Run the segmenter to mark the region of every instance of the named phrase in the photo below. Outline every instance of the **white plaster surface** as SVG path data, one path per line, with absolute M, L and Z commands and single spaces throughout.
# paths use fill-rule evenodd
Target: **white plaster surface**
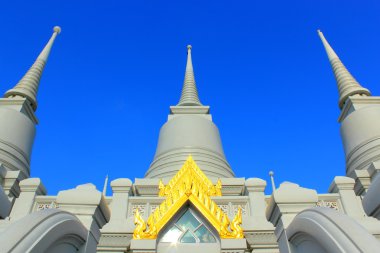
M 380 246 L 379 241 L 353 219 L 348 216 L 327 208 L 316 207 L 316 208 L 308 209 L 298 214 L 286 230 L 289 241 L 296 250 L 291 252 L 321 252 L 319 250 L 323 249 L 323 252 L 351 252 L 349 253 L 361 252 L 372 253 L 379 252 Z M 312 244 L 306 245 L 301 245 L 306 241 L 311 241 L 316 242 L 318 246 Z M 300 247 L 298 251 L 296 247 Z
M 87 237 L 87 230 L 75 216 L 67 212 L 52 209 L 33 213 L 28 215 L 14 223 L 1 233 L 0 238 L 1 252 L 10 252 L 19 253 L 30 252 L 34 253 L 49 252 L 55 252 L 54 249 L 61 250 L 59 251 L 66 250 L 66 252 L 77 252 L 85 242 Z

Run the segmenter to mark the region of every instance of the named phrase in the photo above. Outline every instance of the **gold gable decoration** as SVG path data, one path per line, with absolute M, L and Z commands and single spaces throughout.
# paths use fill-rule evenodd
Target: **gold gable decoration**
M 165 197 L 165 199 L 148 218 L 146 223 L 137 210 L 135 214 L 135 223 L 136 227 L 133 235 L 133 239 L 155 239 L 160 231 L 173 217 L 187 201 L 190 201 L 196 208 L 210 223 L 218 232 L 221 238 L 243 238 L 244 236 L 241 226 L 242 220 L 242 213 L 241 207 L 231 223 L 224 211 L 209 197 L 214 196 L 221 196 L 221 182 L 219 179 L 216 185 L 213 184 L 195 163 L 191 156 L 189 156 L 182 168 L 178 172 L 169 182 L 166 186 L 160 180 L 159 187 L 159 196 Z
M 165 186 L 160 179 L 159 186 L 159 196 L 164 197 L 168 195 L 171 191 L 180 181 L 185 179 L 189 179 L 193 176 L 197 177 L 197 182 L 201 188 L 207 191 L 208 196 L 222 196 L 221 189 L 222 187 L 220 178 L 215 186 L 212 183 L 197 165 L 190 155 L 185 163 L 181 169 L 177 173 L 169 182 L 166 186 Z

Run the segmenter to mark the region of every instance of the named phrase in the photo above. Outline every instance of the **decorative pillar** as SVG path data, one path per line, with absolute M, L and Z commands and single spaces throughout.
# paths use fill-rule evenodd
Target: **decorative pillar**
M 111 182 L 111 187 L 113 192 L 112 199 L 110 206 L 111 215 L 110 220 L 101 230 L 102 234 L 98 246 L 98 250 L 102 251 L 103 249 L 107 249 L 111 248 L 116 251 L 124 252 L 128 249 L 134 228 L 133 220 L 127 220 L 129 197 L 132 193 L 132 181 L 127 178 L 119 178 Z
M 75 214 L 88 230 L 88 234 L 86 243 L 81 252 L 96 252 L 97 245 L 100 237 L 100 229 L 109 221 L 110 215 L 110 211 L 104 197 L 100 191 L 96 190 L 96 187 L 92 184 L 84 184 L 78 186 L 74 189 L 67 190 L 58 192 L 57 201 L 59 208 Z
M 355 180 L 349 177 L 338 176 L 334 178 L 334 179 L 329 188 L 329 192 L 333 193 L 337 193 L 340 195 L 340 199 L 344 210 L 346 214 L 350 216 L 359 222 L 363 226 L 372 234 L 376 237 L 380 239 L 380 221 L 372 217 L 368 217 L 365 213 L 362 203 L 361 198 L 355 194 L 354 190 Z
M 10 216 L 10 220 L 14 221 L 23 217 L 31 212 L 35 201 L 35 197 L 39 195 L 46 195 L 46 190 L 44 186 L 39 178 L 27 178 L 29 179 L 22 180 L 19 185 L 21 192 L 19 196 L 15 201 Z
M 259 178 L 248 178 L 245 183 L 246 189 L 248 193 L 250 209 L 250 216 L 249 223 L 253 223 L 253 227 L 267 229 L 274 229 L 273 225 L 269 222 L 267 220 L 265 212 L 267 205 L 266 205 L 264 192 L 267 182 Z
M 127 224 L 127 218 L 129 195 L 131 194 L 132 182 L 129 178 L 119 178 L 111 182 L 111 187 L 113 192 L 112 201 L 110 205 L 111 214 L 110 221 L 106 224 L 102 230 L 102 232 L 111 232 L 115 233 L 124 232 L 124 233 L 128 231 L 126 226 Z
M 352 217 L 364 217 L 365 215 L 364 211 L 361 204 L 360 197 L 356 196 L 354 190 L 355 180 L 351 178 L 342 176 L 336 176 L 331 184 L 329 188 L 329 192 L 332 193 L 339 193 L 341 202 L 344 210 L 346 214 Z
M 111 216 L 110 220 L 101 230 L 102 234 L 98 246 L 98 250 L 102 251 L 106 249 L 111 249 L 116 252 L 123 252 L 127 250 L 129 246 L 131 241 L 134 228 L 133 220 L 127 220 L 128 207 L 129 197 L 132 192 L 132 181 L 127 178 L 120 178 L 112 181 L 111 184 L 112 192 L 113 192 L 111 204 L 110 203 Z
M 288 182 L 283 182 L 277 190 L 273 192 L 270 200 L 269 205 L 266 211 L 266 217 L 272 222 L 275 227 L 275 233 L 279 247 L 281 253 L 288 253 L 292 252 L 289 243 L 289 239 L 286 232 L 286 229 L 298 213 L 308 208 L 314 207 L 318 201 L 318 196 L 316 191 L 311 189 L 303 188 L 296 184 Z
M 250 212 L 250 216 L 243 217 L 243 222 L 242 226 L 245 233 L 245 236 L 253 252 L 259 252 L 264 249 L 271 249 L 275 252 L 278 252 L 278 247 L 276 239 L 274 232 L 275 229 L 272 223 L 267 220 L 266 213 L 267 204 L 266 204 L 264 191 L 267 185 L 266 181 L 259 178 L 250 178 L 245 181 L 246 190 L 249 198 Z

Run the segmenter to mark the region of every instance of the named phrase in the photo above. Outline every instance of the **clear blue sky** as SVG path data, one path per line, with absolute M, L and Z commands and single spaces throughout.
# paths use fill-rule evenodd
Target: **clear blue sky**
M 63 31 L 56 41 L 42 79 L 38 96 L 39 106 L 37 112 L 39 120 L 31 164 L 32 176 L 41 178 L 50 195 L 83 183 L 92 182 L 102 189 L 105 175 L 109 174 L 111 180 L 122 177 L 141 178 L 147 170 L 155 152 L 160 127 L 165 123 L 170 105 L 178 103 L 182 85 L 186 60 L 186 44 L 193 44 L 193 61 L 198 89 L 202 103 L 210 106 L 214 121 L 219 128 L 228 161 L 238 177 L 258 177 L 269 181 L 268 170 L 275 170 L 275 182 L 291 181 L 325 193 L 334 176 L 345 174 L 344 156 L 339 132 L 336 82 L 316 30 L 320 28 L 347 67 L 363 86 L 371 90 L 374 95 L 380 95 L 380 14 L 380 1 L 314 1 L 57 1 L 3 1 L 0 6 L 0 92 L 3 93 L 18 81 L 33 62 L 51 35 L 53 26 L 60 25 Z

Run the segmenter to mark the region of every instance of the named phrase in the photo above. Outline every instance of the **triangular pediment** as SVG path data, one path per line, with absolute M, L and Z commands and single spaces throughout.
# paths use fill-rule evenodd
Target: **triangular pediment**
M 161 181 L 159 187 L 159 195 L 166 198 L 153 213 L 149 217 L 146 223 L 136 211 L 135 220 L 136 227 L 133 235 L 134 239 L 154 239 L 163 228 L 188 201 L 199 211 L 218 232 L 221 238 L 244 238 L 242 229 L 240 226 L 242 218 L 240 208 L 232 223 L 223 211 L 210 197 L 213 196 L 221 196 L 221 180 L 215 186 L 212 183 L 197 165 L 190 155 L 182 167 L 178 172 L 169 182 L 165 187 Z

